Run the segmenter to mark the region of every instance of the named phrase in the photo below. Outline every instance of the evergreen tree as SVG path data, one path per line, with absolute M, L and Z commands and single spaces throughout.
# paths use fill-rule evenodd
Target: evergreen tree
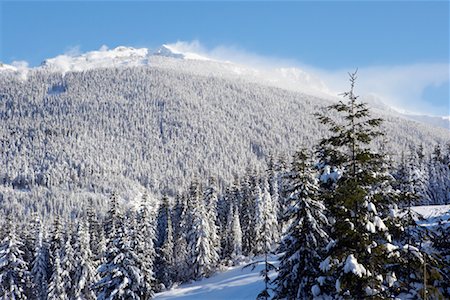
M 226 230 L 224 234 L 224 238 L 226 241 L 225 246 L 223 249 L 223 256 L 225 260 L 228 260 L 230 265 L 237 263 L 242 257 L 242 232 L 239 219 L 239 213 L 238 206 L 233 203 L 230 205 L 229 212 L 227 219 L 227 225 Z
M 189 269 L 188 260 L 187 226 L 187 209 L 186 198 L 183 196 L 178 196 L 176 202 L 174 209 L 174 252 L 174 274 L 175 272 L 174 279 L 175 281 L 182 282 L 188 281 L 190 273 Z
M 64 246 L 61 253 L 61 267 L 63 271 L 61 275 L 65 293 L 66 293 L 68 298 L 72 300 L 74 293 L 73 280 L 72 280 L 75 267 L 74 250 L 72 246 L 72 236 L 71 232 L 67 229 Z
M 153 296 L 153 288 L 155 284 L 154 267 L 154 263 L 156 258 L 156 254 L 154 242 L 155 238 L 154 222 L 150 210 L 150 202 L 147 193 L 143 193 L 142 200 L 137 216 L 137 223 L 135 227 L 135 231 L 133 233 L 135 252 L 142 264 L 142 268 L 141 270 L 144 276 L 145 286 L 151 288 L 147 293 L 149 296 Z
M 173 285 L 174 256 L 173 249 L 174 251 L 173 234 L 172 221 L 171 216 L 171 212 L 169 208 L 167 208 L 167 218 L 166 222 L 167 226 L 164 240 L 161 245 L 158 249 L 158 275 L 157 277 L 162 284 L 167 288 L 169 288 Z
M 52 253 L 52 271 L 50 280 L 48 286 L 48 299 L 51 300 L 59 300 L 57 299 L 64 300 L 69 299 L 69 298 L 66 292 L 64 278 L 63 280 L 63 276 L 64 271 L 61 265 L 62 249 L 57 247 Z
M 281 248 L 285 251 L 280 260 L 279 273 L 275 281 L 277 285 L 276 292 L 277 292 L 276 299 L 310 299 L 320 294 L 320 288 L 315 279 L 319 276 L 319 264 L 323 256 L 323 251 L 324 247 L 328 242 L 328 235 L 325 230 L 329 224 L 325 214 L 325 207 L 322 202 L 318 200 L 318 185 L 308 157 L 305 150 L 301 150 L 294 155 L 291 172 L 289 174 L 290 182 L 290 186 L 288 190 L 290 207 L 287 210 L 284 215 L 286 223 L 290 224 L 283 238 Z
M 108 243 L 115 238 L 118 225 L 120 213 L 119 207 L 118 198 L 116 193 L 112 193 L 110 197 L 109 209 L 105 220 L 104 227 L 105 236 Z
M 64 245 L 64 241 L 62 225 L 59 216 L 56 216 L 52 226 L 52 230 L 49 243 L 50 249 L 49 253 L 50 255 L 50 268 L 48 273 L 50 277 L 48 285 L 48 300 L 59 299 L 68 299 L 65 288 L 65 284 L 63 280 L 63 273 L 64 271 L 61 264 L 61 259 L 64 255 L 63 249 Z
M 190 267 L 191 274 L 190 279 L 199 279 L 203 277 L 209 277 L 214 272 L 215 268 L 214 264 L 218 259 L 218 255 L 214 248 L 214 245 L 210 238 L 210 230 L 204 205 L 200 198 L 200 185 L 194 180 L 190 186 L 188 206 L 188 231 L 187 235 L 188 239 L 188 263 Z
M 97 267 L 101 262 L 102 257 L 106 247 L 104 233 L 103 229 L 93 208 L 92 199 L 90 199 L 86 214 L 87 217 L 88 231 L 90 247 L 90 251 L 92 252 L 94 265 Z
M 242 201 L 240 207 L 240 218 L 243 237 L 242 238 L 242 242 L 243 254 L 246 256 L 250 256 L 254 255 L 256 236 L 256 228 L 255 224 L 256 212 L 256 199 L 262 195 L 255 195 L 258 186 L 255 172 L 250 172 L 250 170 L 242 183 Z
M 117 210 L 117 214 L 110 214 L 109 218 L 113 217 L 116 221 L 107 220 L 107 224 L 114 224 L 114 229 L 115 236 L 110 240 L 106 254 L 105 261 L 98 269 L 100 279 L 94 284 L 93 288 L 96 293 L 98 300 L 113 299 L 149 299 L 153 296 L 151 286 L 148 286 L 143 270 L 144 266 L 142 261 L 133 248 L 134 244 L 130 237 L 131 234 L 129 226 L 126 225 Z
M 27 299 L 26 293 L 29 274 L 27 263 L 24 258 L 24 252 L 22 249 L 24 245 L 20 238 L 17 235 L 11 219 L 8 217 L 7 221 L 2 230 L 5 235 L 0 244 L 0 299 Z
M 262 192 L 259 186 L 256 187 L 256 213 L 255 224 L 256 238 L 254 252 L 256 255 L 264 253 L 267 247 L 269 252 L 273 247 L 279 240 L 278 229 L 277 216 L 273 206 L 269 191 L 269 187 L 266 179 L 264 177 L 263 182 L 264 189 Z
M 217 259 L 211 263 L 217 267 L 219 263 L 219 253 L 221 252 L 220 245 L 221 244 L 218 230 L 218 197 L 216 188 L 216 184 L 214 178 L 209 178 L 208 188 L 204 190 L 203 200 L 206 209 L 207 219 L 209 223 L 210 238 L 212 245 L 212 250 L 218 254 L 213 256 Z
M 77 300 L 95 300 L 95 294 L 90 287 L 98 280 L 98 278 L 94 260 L 94 256 L 91 251 L 90 242 L 90 238 L 88 226 L 85 221 L 80 221 L 75 239 L 74 247 L 75 251 L 74 262 L 73 285 L 73 298 Z
M 383 134 L 377 129 L 383 120 L 371 118 L 366 104 L 357 102 L 357 97 L 354 93 L 354 88 L 356 77 L 356 72 L 350 75 L 351 89 L 343 95 L 349 99 L 347 103 L 340 102 L 327 108 L 341 114 L 343 119 L 340 123 L 325 115 L 318 115 L 319 121 L 330 128 L 331 136 L 321 140 L 318 151 L 320 163 L 324 171 L 321 176 L 323 184 L 323 196 L 333 218 L 331 234 L 333 241 L 327 249 L 327 257 L 320 265 L 324 280 L 320 280 L 320 289 L 323 294 L 329 294 L 339 298 L 344 297 L 348 298 L 383 297 L 386 290 L 384 279 L 387 272 L 386 267 L 388 254 L 386 249 L 390 236 L 383 219 L 388 217 L 387 212 L 381 208 L 386 207 L 391 200 L 386 193 L 381 198 L 374 187 L 386 179 L 383 175 L 379 173 L 383 159 L 380 154 L 373 152 L 370 147 L 371 141 Z
M 36 219 L 36 224 L 39 224 L 39 226 L 34 226 L 35 234 L 34 258 L 31 264 L 31 276 L 33 284 L 32 285 L 33 289 L 31 298 L 35 298 L 41 300 L 47 299 L 48 288 L 47 283 L 48 277 L 49 263 L 50 265 L 49 256 L 49 251 L 48 244 L 44 236 L 44 231 L 40 219 Z

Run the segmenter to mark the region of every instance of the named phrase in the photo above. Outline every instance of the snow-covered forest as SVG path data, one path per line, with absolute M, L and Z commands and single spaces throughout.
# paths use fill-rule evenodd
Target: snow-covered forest
M 370 108 L 358 100 L 354 92 L 355 74 L 351 74 L 351 86 L 340 103 L 297 92 L 241 80 L 195 74 L 170 68 L 140 67 L 98 69 L 64 74 L 42 70 L 30 71 L 26 79 L 6 74 L 0 76 L 1 163 L 0 184 L 0 299 L 150 299 L 157 293 L 181 284 L 208 277 L 227 266 L 245 264 L 255 257 L 264 257 L 263 279 L 266 289 L 254 293 L 258 299 L 360 299 L 366 298 L 445 299 L 450 297 L 450 225 L 447 221 L 432 227 L 420 226 L 420 216 L 411 209 L 414 205 L 450 203 L 450 143 L 447 130 L 421 124 Z M 266 276 L 275 267 L 266 260 L 274 252 L 280 256 L 277 278 Z
M 175 59 L 170 57 L 150 56 L 150 65 L 97 68 L 76 72 L 51 72 L 45 68 L 29 69 L 25 79 L 10 72 L 0 72 L 1 167 L 0 174 L 0 210 L 17 215 L 25 215 L 38 210 L 39 215 L 51 217 L 55 213 L 66 216 L 83 214 L 82 209 L 91 199 L 95 208 L 105 213 L 109 195 L 115 191 L 127 203 L 139 201 L 145 191 L 159 199 L 163 192 L 172 197 L 186 189 L 195 174 L 200 178 L 216 177 L 220 191 L 248 168 L 264 169 L 270 156 L 287 163 L 295 150 L 304 147 L 310 149 L 326 134 L 326 129 L 320 126 L 314 114 L 333 102 L 329 99 L 259 83 L 252 79 L 227 73 L 218 67 L 231 65 L 206 61 Z M 443 178 L 432 156 L 437 146 L 444 155 L 447 151 L 448 130 L 406 120 L 391 112 L 384 112 L 374 109 L 374 115 L 381 116 L 385 121 L 381 126 L 386 135 L 373 143 L 378 147 L 383 145 L 395 164 L 401 163 L 402 157 L 419 165 L 421 180 L 427 184 Z M 439 184 L 427 187 L 425 203 L 440 203 L 448 200 L 435 194 L 445 194 L 446 187 Z M 418 154 L 420 161 L 410 156 Z

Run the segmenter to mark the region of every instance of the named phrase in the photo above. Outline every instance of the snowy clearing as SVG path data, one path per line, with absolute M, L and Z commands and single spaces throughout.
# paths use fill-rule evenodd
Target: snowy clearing
M 264 263 L 260 262 L 254 270 L 247 268 L 243 269 L 244 265 L 240 266 L 232 267 L 225 271 L 216 274 L 208 278 L 188 284 L 181 285 L 171 290 L 156 294 L 155 299 L 160 300 L 173 299 L 200 300 L 204 299 L 211 300 L 211 299 L 218 300 L 224 299 L 229 300 L 254 300 L 260 291 L 264 289 L 264 284 L 259 272 L 264 268 Z M 273 264 L 278 266 L 278 256 L 273 255 L 268 260 Z M 273 279 L 276 277 L 276 272 L 271 272 L 270 278 Z M 263 258 L 257 258 L 255 261 L 261 260 Z

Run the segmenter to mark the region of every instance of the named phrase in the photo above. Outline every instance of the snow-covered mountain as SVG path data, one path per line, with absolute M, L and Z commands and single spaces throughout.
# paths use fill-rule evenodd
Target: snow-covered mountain
M 174 193 L 184 188 L 195 174 L 204 179 L 211 175 L 219 178 L 220 182 L 229 182 L 248 167 L 262 166 L 269 155 L 289 155 L 299 147 L 312 148 L 325 131 L 313 115 L 336 99 L 319 79 L 297 69 L 259 69 L 197 56 L 168 46 L 153 50 L 124 47 L 94 51 L 78 55 L 62 55 L 45 61 L 41 66 L 30 68 L 23 64 L 0 67 L 0 164 L 0 188 L 2 209 L 24 209 L 35 206 L 44 211 L 76 212 L 81 202 L 93 198 L 100 207 L 111 191 L 117 191 L 123 199 L 132 200 L 139 197 L 145 188 L 157 194 L 163 191 Z M 386 148 L 396 159 L 413 144 L 423 144 L 426 153 L 430 153 L 436 143 L 444 144 L 450 140 L 447 130 L 408 120 L 393 111 L 375 107 L 372 111 L 386 120 L 383 127 L 388 140 Z
M 164 44 L 152 50 L 147 48 L 137 48 L 121 46 L 111 49 L 103 45 L 99 50 L 76 55 L 70 54 L 65 54 L 44 60 L 40 66 L 33 68 L 29 68 L 21 62 L 16 65 L 0 64 L 0 73 L 14 74 L 23 80 L 27 77 L 29 71 L 43 71 L 56 72 L 64 74 L 68 72 L 81 72 L 94 69 L 123 67 L 154 66 L 180 69 L 200 75 L 220 77 L 228 79 L 240 79 L 250 82 L 272 86 L 332 100 L 337 100 L 337 93 L 333 91 L 319 78 L 298 68 L 276 67 L 261 67 L 257 68 L 228 61 L 218 60 L 203 54 L 199 54 L 181 49 L 175 44 Z M 368 95 L 364 98 L 371 106 L 409 119 L 439 127 L 450 129 L 450 118 L 413 114 L 398 111 L 385 104 L 381 98 Z M 175 61 L 161 60 L 161 58 L 175 59 Z

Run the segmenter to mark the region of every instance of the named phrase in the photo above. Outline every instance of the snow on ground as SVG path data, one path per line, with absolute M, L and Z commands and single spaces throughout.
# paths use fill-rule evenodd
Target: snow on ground
M 208 278 L 188 284 L 184 284 L 165 292 L 156 294 L 154 299 L 159 300 L 179 299 L 188 300 L 246 300 L 254 300 L 260 291 L 264 290 L 264 283 L 260 273 L 264 266 L 264 263 L 259 263 L 254 270 L 247 268 L 243 269 L 243 266 L 232 267 L 222 272 L 220 272 Z M 278 266 L 278 256 L 273 255 L 268 260 L 273 264 Z M 276 273 L 271 271 L 270 278 L 273 279 L 276 277 Z M 257 258 L 254 260 L 261 260 L 261 258 Z
M 421 215 L 425 218 L 436 217 L 441 217 L 439 216 L 445 217 L 448 219 L 450 216 L 450 205 L 432 205 L 430 206 L 416 206 L 412 208 L 413 210 Z
M 431 228 L 439 225 L 444 226 L 450 227 L 450 205 L 434 205 L 430 206 L 417 206 L 412 208 L 412 210 L 421 215 L 425 219 L 417 221 L 418 225 L 425 226 Z

